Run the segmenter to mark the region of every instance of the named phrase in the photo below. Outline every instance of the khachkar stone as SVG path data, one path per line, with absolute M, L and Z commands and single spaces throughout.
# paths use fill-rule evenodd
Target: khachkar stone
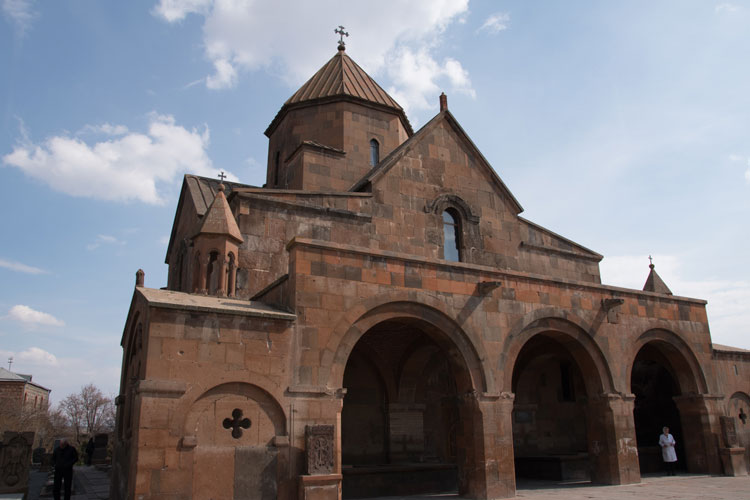
M 0 494 L 15 493 L 20 493 L 27 494 L 28 484 L 29 469 L 31 461 L 31 448 L 33 444 L 34 432 L 25 432 L 21 433 L 6 431 L 0 444 Z
M 734 448 L 739 446 L 739 442 L 737 437 L 736 424 L 735 418 L 731 416 L 721 416 L 720 419 L 723 441 L 725 447 L 730 448 Z
M 306 426 L 306 454 L 307 474 L 314 475 L 332 474 L 334 465 L 334 425 L 314 425 L 312 426 Z

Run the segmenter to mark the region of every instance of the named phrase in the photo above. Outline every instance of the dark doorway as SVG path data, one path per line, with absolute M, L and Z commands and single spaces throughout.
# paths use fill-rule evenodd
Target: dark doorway
M 677 443 L 676 449 L 678 461 L 677 468 L 684 470 L 686 462 L 684 442 L 680 415 L 673 398 L 681 393 L 669 361 L 657 347 L 647 343 L 639 352 L 634 361 L 631 377 L 631 390 L 635 397 L 633 414 L 639 455 L 640 470 L 642 474 L 657 473 L 664 471 L 661 449 L 657 443 L 663 427 L 668 426 Z
M 341 417 L 343 492 L 344 498 L 350 498 L 437 493 L 457 490 L 457 472 L 459 399 L 454 371 L 457 367 L 446 352 L 433 337 L 436 333 L 417 320 L 394 320 L 381 323 L 362 336 L 351 352 L 344 372 L 343 385 L 346 390 Z
M 531 338 L 520 351 L 514 367 L 512 385 L 515 395 L 513 417 L 513 434 L 516 477 L 520 479 L 539 479 L 561 481 L 589 481 L 591 477 L 589 467 L 586 406 L 587 392 L 580 367 L 565 345 L 552 336 L 540 334 Z

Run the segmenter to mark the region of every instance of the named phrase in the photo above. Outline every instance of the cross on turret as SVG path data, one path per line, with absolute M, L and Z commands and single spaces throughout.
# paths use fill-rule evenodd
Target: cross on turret
M 339 25 L 338 29 L 334 29 L 335 33 L 340 35 L 340 38 L 338 48 L 340 50 L 345 50 L 345 44 L 344 39 L 343 41 L 344 36 L 349 37 L 349 33 L 345 31 L 345 27 L 341 25 Z
M 222 170 L 221 172 L 220 170 L 220 174 L 217 176 L 220 178 L 221 182 L 227 177 Z

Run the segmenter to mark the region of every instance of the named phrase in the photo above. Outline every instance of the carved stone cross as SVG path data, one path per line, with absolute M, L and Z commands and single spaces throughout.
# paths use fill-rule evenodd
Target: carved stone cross
M 242 428 L 247 429 L 251 427 L 251 422 L 249 418 L 242 418 L 243 413 L 241 409 L 234 409 L 232 413 L 232 418 L 225 418 L 223 421 L 223 427 L 227 429 L 232 429 L 232 438 L 239 439 L 242 435 Z

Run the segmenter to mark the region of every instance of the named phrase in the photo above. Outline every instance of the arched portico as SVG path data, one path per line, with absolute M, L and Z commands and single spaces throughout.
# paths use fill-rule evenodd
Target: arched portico
M 677 441 L 678 466 L 691 472 L 714 473 L 721 472 L 717 453 L 711 414 L 715 412 L 716 397 L 708 394 L 706 379 L 697 357 L 689 346 L 679 335 L 664 329 L 652 329 L 643 333 L 632 345 L 628 376 L 635 399 L 634 416 L 639 452 L 640 468 L 642 472 L 657 472 L 664 470 L 658 440 L 663 426 L 667 426 Z
M 509 428 L 511 400 L 487 393 L 486 388 L 492 385 L 489 372 L 478 354 L 481 350 L 455 322 L 436 309 L 414 302 L 399 302 L 380 305 L 362 315 L 343 334 L 332 362 L 330 384 L 346 389 L 341 416 L 341 442 L 344 497 L 424 493 L 456 488 L 462 496 L 473 498 L 492 498 L 512 496 L 514 492 L 512 462 L 502 461 L 503 443 L 510 449 Z M 406 480 L 399 480 L 399 474 L 406 474 Z
M 614 391 L 612 377 L 605 356 L 582 322 L 576 322 L 574 315 L 540 316 L 536 314 L 523 321 L 508 337 L 504 349 L 507 354 L 503 368 L 502 388 L 515 394 L 513 429 L 515 460 L 519 477 L 582 480 L 588 479 L 604 484 L 621 484 L 639 481 L 632 417 L 632 398 Z

